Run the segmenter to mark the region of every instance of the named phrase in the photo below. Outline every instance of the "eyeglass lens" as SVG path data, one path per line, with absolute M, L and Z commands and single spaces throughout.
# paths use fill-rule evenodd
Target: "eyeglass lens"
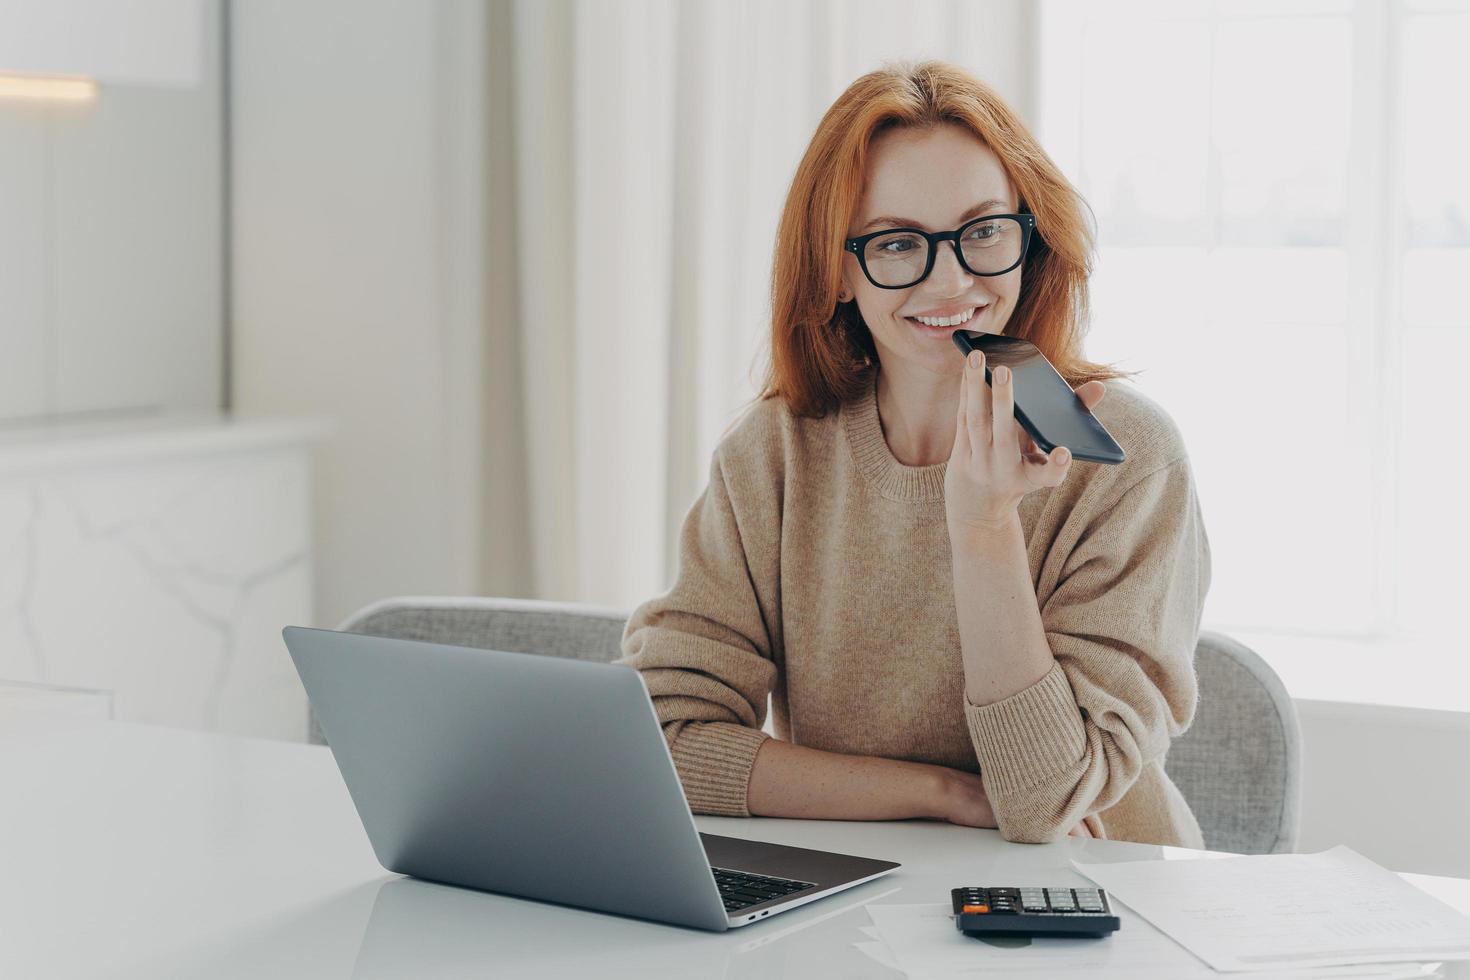
M 928 263 L 929 240 L 912 232 L 899 231 L 889 235 L 879 235 L 865 244 L 864 255 L 867 271 L 877 284 L 890 287 L 902 287 L 918 282 Z M 1023 226 L 1014 218 L 997 217 L 981 221 L 964 227 L 960 242 L 965 264 L 976 274 L 993 274 L 1006 270 L 1018 262 L 1022 248 Z

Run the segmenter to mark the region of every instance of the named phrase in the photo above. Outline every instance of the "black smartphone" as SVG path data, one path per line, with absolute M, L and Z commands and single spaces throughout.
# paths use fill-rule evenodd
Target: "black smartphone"
M 1015 418 L 1043 452 L 1049 453 L 1058 445 L 1065 446 L 1075 459 L 1111 464 L 1121 463 L 1126 458 L 1123 449 L 1038 348 L 1028 341 L 1015 337 L 961 329 L 952 334 L 952 340 L 965 357 L 976 348 L 985 354 L 985 383 L 992 384 L 991 365 L 1006 365 L 1012 373 Z

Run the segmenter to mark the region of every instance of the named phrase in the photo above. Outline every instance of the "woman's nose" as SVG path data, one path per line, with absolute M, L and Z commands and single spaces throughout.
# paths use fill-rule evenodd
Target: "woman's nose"
M 972 285 L 974 277 L 960 264 L 958 256 L 950 243 L 945 242 L 939 244 L 934 267 L 931 271 L 930 279 L 936 288 L 944 289 L 947 295 L 958 294 Z

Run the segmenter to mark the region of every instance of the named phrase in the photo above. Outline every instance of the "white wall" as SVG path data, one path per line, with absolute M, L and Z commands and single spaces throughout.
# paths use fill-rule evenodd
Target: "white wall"
M 476 585 L 479 524 L 481 297 L 485 9 L 474 2 L 402 3 L 389 0 L 252 0 L 234 5 L 231 25 L 234 320 L 233 377 L 236 410 L 243 415 L 300 414 L 334 419 L 337 431 L 318 453 L 318 623 L 329 626 L 370 601 L 399 593 L 472 593 Z
M 194 88 L 204 72 L 204 31 L 206 10 L 202 0 L 0 0 L 0 65 L 5 71 L 89 76 L 105 84 L 118 83 Z M 218 30 L 210 32 L 207 47 L 217 51 Z M 212 5 L 208 12 L 211 23 L 217 23 L 217 11 Z
M 99 98 L 89 106 L 0 99 L 0 423 L 84 412 L 216 408 L 220 404 L 222 371 L 221 51 L 218 0 L 130 4 L 5 0 L 0 9 L 0 71 L 86 72 L 100 81 Z M 126 21 L 128 31 L 112 30 L 111 23 Z
M 1300 851 L 1317 851 L 1343 843 L 1392 870 L 1470 877 L 1470 842 L 1463 823 L 1470 812 L 1470 713 L 1297 699 L 1303 742 L 1303 789 Z

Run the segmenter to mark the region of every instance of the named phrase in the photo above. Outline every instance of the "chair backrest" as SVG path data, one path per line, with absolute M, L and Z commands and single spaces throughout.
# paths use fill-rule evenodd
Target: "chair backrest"
M 1277 675 L 1255 652 L 1227 635 L 1203 629 L 1197 641 L 1195 662 L 1200 697 L 1192 727 L 1171 742 L 1164 768 L 1195 813 L 1209 849 L 1251 854 L 1282 853 L 1295 850 L 1299 828 L 1301 743 L 1296 708 Z
M 372 604 L 352 615 L 338 629 L 343 631 L 520 653 L 534 653 L 606 663 L 620 656 L 621 638 L 629 613 L 585 604 L 493 597 L 397 597 Z
M 404 596 L 380 600 L 352 614 L 336 628 L 346 632 L 521 653 L 533 653 L 608 663 L 621 655 L 621 638 L 629 613 L 585 604 L 493 597 Z M 324 745 L 325 739 L 311 711 L 308 741 Z
M 1208 848 L 1243 853 L 1273 853 L 1293 851 L 1297 840 L 1300 793 L 1300 735 L 1294 706 L 1276 674 L 1255 652 L 1225 634 L 1202 630 L 1195 650 L 1200 699 L 1192 727 L 1172 742 L 1164 767 L 1199 820 Z M 582 604 L 488 597 L 397 597 L 375 603 L 350 616 L 337 629 L 357 633 L 604 662 L 619 658 L 628 612 Z M 324 741 L 313 717 L 310 737 L 315 743 Z

